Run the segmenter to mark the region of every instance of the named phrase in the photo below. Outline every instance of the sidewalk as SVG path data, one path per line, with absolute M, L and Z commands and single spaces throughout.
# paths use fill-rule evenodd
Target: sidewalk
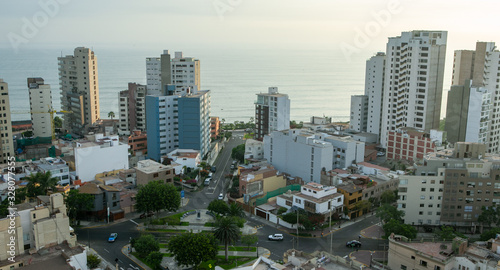
M 311 236 L 298 236 L 301 237 L 308 237 L 312 238 L 319 237 L 326 237 L 333 233 L 351 225 L 371 217 L 373 216 L 371 214 L 367 214 L 352 220 L 343 220 L 339 223 L 332 224 L 332 228 L 331 233 L 328 228 L 313 231 L 309 231 L 299 230 L 299 233 L 311 234 Z M 274 227 L 280 230 L 289 234 L 296 234 L 298 230 L 294 229 L 290 229 L 285 227 L 256 216 L 252 214 L 249 218 L 259 222 L 264 223 L 270 227 Z M 259 226 L 256 226 L 257 230 Z
M 166 268 L 170 270 L 174 270 L 183 269 L 183 267 L 179 267 L 175 261 L 174 257 L 163 257 L 161 265 Z M 143 269 L 150 270 L 151 268 L 146 265 L 134 256 L 131 254 L 129 254 L 129 245 L 127 245 L 122 248 L 122 253 L 133 261 Z M 240 251 L 228 251 L 228 256 L 237 256 L 254 257 L 258 258 L 256 252 Z M 258 247 L 258 255 L 263 257 L 269 258 L 271 252 L 267 249 L 262 247 Z M 217 255 L 225 256 L 225 251 L 219 251 Z M 163 248 L 159 251 L 166 254 L 167 250 Z M 249 264 L 251 263 L 246 263 Z

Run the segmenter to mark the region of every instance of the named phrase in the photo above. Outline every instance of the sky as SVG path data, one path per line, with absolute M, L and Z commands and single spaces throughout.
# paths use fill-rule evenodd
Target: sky
M 336 47 L 341 49 L 350 48 L 347 52 L 384 51 L 388 36 L 398 36 L 402 31 L 417 30 L 448 30 L 448 52 L 457 49 L 473 49 L 475 41 L 500 41 L 497 14 L 500 3 L 490 0 L 482 1 L 478 4 L 464 0 L 452 1 L 358 0 L 348 1 L 320 0 L 190 0 L 182 1 L 160 0 L 139 1 L 123 0 L 88 0 L 84 1 L 68 0 L 24 0 L 20 1 L 2 1 L 0 5 L 3 14 L 0 18 L 0 47 L 11 47 L 13 52 L 20 52 L 24 48 L 70 46 L 75 47 L 84 44 L 88 46 L 161 47 L 168 43 L 169 47 L 224 46 L 295 48 L 303 50 Z

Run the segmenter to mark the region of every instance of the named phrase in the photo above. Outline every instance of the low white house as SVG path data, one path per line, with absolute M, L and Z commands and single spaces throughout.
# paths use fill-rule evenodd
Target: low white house
M 365 162 L 361 162 L 357 164 L 358 169 L 364 174 L 367 175 L 384 175 L 390 172 L 389 168 L 382 167 L 377 165 Z
M 247 159 L 255 159 L 260 160 L 264 158 L 264 143 L 261 141 L 259 141 L 251 139 L 247 139 L 245 142 L 245 149 L 244 158 Z
M 122 169 L 129 169 L 128 151 L 129 145 L 120 142 L 118 136 L 114 136 L 104 137 L 103 134 L 96 134 L 93 141 L 83 141 L 77 142 L 74 151 L 76 175 L 84 182 L 95 180 L 95 175 L 107 171 L 112 171 Z
M 330 211 L 341 214 L 344 202 L 344 196 L 340 193 L 337 192 L 337 188 L 333 186 L 324 186 L 314 182 L 310 182 L 301 187 L 301 191 L 294 193 L 286 193 L 277 197 L 277 205 L 289 209 L 294 206 L 305 210 L 311 213 L 321 214 L 326 215 L 330 213 Z
M 177 149 L 167 154 L 167 158 L 171 159 L 175 170 L 175 174 L 181 174 L 184 166 L 190 168 L 196 169 L 201 161 L 201 156 L 199 151 L 191 149 Z M 161 164 L 165 158 L 166 157 L 161 157 Z

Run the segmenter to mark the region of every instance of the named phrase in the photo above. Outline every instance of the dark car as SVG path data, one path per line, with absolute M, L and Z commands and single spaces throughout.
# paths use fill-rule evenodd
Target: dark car
M 140 219 L 143 219 L 144 218 L 153 216 L 155 214 L 152 212 L 148 212 L 150 213 L 145 214 L 147 213 L 144 213 L 140 215 Z
M 355 240 L 351 240 L 353 241 L 350 241 L 346 243 L 346 247 L 351 247 L 358 248 L 362 246 L 360 245 L 362 245 L 360 241 Z
M 216 166 L 212 166 L 210 170 L 213 174 L 214 173 L 216 172 Z

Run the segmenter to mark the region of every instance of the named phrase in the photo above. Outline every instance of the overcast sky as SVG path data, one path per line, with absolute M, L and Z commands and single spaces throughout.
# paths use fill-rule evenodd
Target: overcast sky
M 163 0 L 134 1 L 130 0 L 88 0 L 84 1 L 70 0 L 23 0 L 19 1 L 1 1 L 0 6 L 2 13 L 0 20 L 0 46 L 4 48 L 16 48 L 83 46 L 104 46 L 181 48 L 195 46 L 206 46 L 285 47 L 307 49 L 338 47 L 372 51 L 384 51 L 388 36 L 398 36 L 403 31 L 420 29 L 448 31 L 448 51 L 458 49 L 473 49 L 476 40 L 500 42 L 499 20 L 498 13 L 500 5 L 497 1 L 487 0 L 474 3 L 470 1 L 428 1 L 360 0 L 346 1 L 324 0 L 192 0 L 177 1 Z

